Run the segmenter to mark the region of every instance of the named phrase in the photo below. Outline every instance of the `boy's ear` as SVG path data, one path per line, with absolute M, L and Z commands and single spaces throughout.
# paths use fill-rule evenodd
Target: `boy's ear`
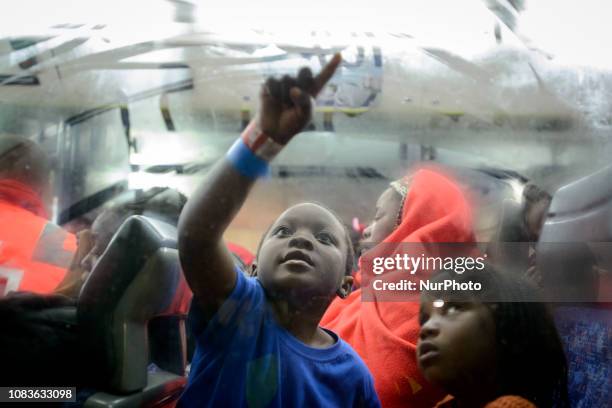
M 251 277 L 256 277 L 257 275 L 257 265 L 256 260 L 253 260 L 253 261 L 249 267 L 248 274 Z
M 337 291 L 336 293 L 339 297 L 344 299 L 345 298 L 350 294 L 352 290 L 353 280 L 354 280 L 352 276 L 344 276 L 340 287 Z

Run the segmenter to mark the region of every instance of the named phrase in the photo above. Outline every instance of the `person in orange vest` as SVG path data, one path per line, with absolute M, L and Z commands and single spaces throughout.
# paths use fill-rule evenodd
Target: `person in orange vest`
M 131 196 L 126 196 L 107 206 L 99 213 L 89 229 L 80 230 L 77 234 L 78 249 L 66 276 L 56 289 L 54 293 L 64 295 L 73 298 L 77 298 L 83 285 L 110 243 L 115 234 L 129 217 L 136 215 L 142 215 L 171 224 L 176 226 L 181 211 L 187 200 L 185 196 L 177 190 L 164 187 L 154 187 L 145 191 L 133 192 Z M 187 286 L 183 289 L 188 290 Z
M 76 250 L 76 240 L 75 236 L 49 221 L 49 205 L 51 201 L 51 187 L 49 159 L 43 150 L 32 141 L 19 137 L 2 135 L 0 139 L 0 298 L 11 291 L 26 291 L 43 294 L 52 292 L 64 277 Z

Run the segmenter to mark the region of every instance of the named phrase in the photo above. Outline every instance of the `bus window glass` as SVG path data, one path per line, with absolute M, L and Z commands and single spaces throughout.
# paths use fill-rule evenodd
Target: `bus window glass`
M 322 91 L 312 99 L 312 115 L 299 132 L 270 162 L 267 175 L 258 179 L 232 220 L 222 236 L 236 264 L 246 274 L 257 274 L 257 253 L 270 225 L 288 208 L 306 201 L 328 207 L 346 227 L 356 250 L 353 291 L 363 290 L 367 251 L 390 244 L 461 242 L 512 278 L 508 293 L 523 293 L 513 285 L 524 280 L 547 299 L 555 321 L 532 306 L 472 310 L 484 320 L 484 340 L 489 316 L 499 328 L 501 347 L 517 344 L 525 352 L 502 364 L 533 356 L 524 341 L 544 341 L 551 356 L 548 375 L 563 372 L 555 327 L 568 360 L 570 406 L 593 407 L 609 403 L 609 305 L 612 300 L 612 166 L 612 76 L 610 6 L 598 0 L 584 0 L 579 4 L 549 0 L 484 0 L 348 1 L 310 0 L 305 7 L 279 0 L 218 2 L 184 0 L 22 1 L 4 7 L 0 21 L 0 306 L 10 337 L 0 333 L 0 350 L 38 350 L 51 362 L 29 374 L 23 367 L 38 367 L 36 353 L 23 365 L 8 353 L 0 354 L 0 366 L 11 363 L 13 378 L 74 381 L 83 392 L 99 392 L 117 399 L 99 402 L 124 406 L 173 404 L 183 390 L 196 342 L 192 330 L 183 331 L 192 295 L 185 259 L 179 258 L 179 216 L 184 206 L 251 123 L 261 124 L 262 96 L 277 90 L 271 78 L 307 88 L 308 78 L 292 79 L 304 66 L 318 74 L 340 52 L 342 61 Z M 382 321 L 364 323 L 358 311 L 372 306 L 366 292 L 343 300 L 354 308 L 337 310 L 338 321 L 321 320 L 344 336 L 371 367 L 377 388 L 388 379 L 387 392 L 378 390 L 384 406 L 434 406 L 440 399 L 417 368 L 419 329 L 434 317 L 463 316 L 462 306 L 432 298 L 419 316 L 420 298 L 402 302 L 407 314 L 383 316 L 384 302 L 373 308 Z M 408 358 L 401 366 L 412 372 L 386 376 L 385 353 L 367 348 L 373 342 L 392 353 L 384 335 L 406 334 L 392 343 L 410 346 L 395 353 Z M 82 376 L 53 377 L 54 368 L 63 364 L 77 375 L 83 368 L 79 359 L 91 363 Z M 458 355 L 489 361 L 486 343 Z M 130 373 L 114 376 L 115 359 L 126 350 L 135 353 L 120 365 Z M 164 392 L 143 392 L 150 378 L 163 384 Z M 217 208 L 230 208 L 233 195 L 219 196 Z M 67 349 L 89 350 L 87 358 L 74 358 Z M 352 337 L 354 327 L 363 327 L 364 344 Z M 528 395 L 539 406 L 549 406 L 548 400 Z M 290 85 L 277 91 L 290 101 Z M 201 228 L 215 232 L 217 218 Z M 537 373 L 528 362 L 518 372 Z M 48 344 L 34 341 L 52 331 Z M 439 181 L 442 173 L 453 179 L 449 185 Z M 360 322 L 345 328 L 339 321 Z M 226 194 L 238 183 L 220 189 Z
M 68 132 L 72 145 L 71 154 L 70 178 L 67 187 L 67 197 L 63 197 L 67 206 L 73 205 L 117 184 L 126 181 L 129 171 L 127 139 L 118 109 L 112 109 L 87 119 L 70 125 Z

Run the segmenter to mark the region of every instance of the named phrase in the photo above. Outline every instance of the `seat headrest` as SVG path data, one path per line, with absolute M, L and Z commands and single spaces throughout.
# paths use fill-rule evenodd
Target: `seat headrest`
M 554 194 L 540 238 L 540 242 L 576 242 L 580 241 L 603 242 L 612 240 L 612 166 L 608 166 L 600 171 L 571 183 L 561 188 Z
M 550 299 L 556 301 L 589 300 L 585 293 L 595 293 L 600 285 L 599 301 L 612 301 L 612 294 L 602 297 L 601 286 L 604 282 L 600 281 L 594 268 L 598 267 L 610 271 L 612 266 L 612 166 L 608 166 L 600 171 L 571 183 L 559 189 L 554 195 L 538 243 L 537 262 L 544 276 L 549 279 L 551 285 L 559 285 L 564 291 L 572 294 L 575 299 Z M 579 288 L 582 294 L 578 296 L 573 295 Z M 601 276 L 608 281 L 609 276 Z

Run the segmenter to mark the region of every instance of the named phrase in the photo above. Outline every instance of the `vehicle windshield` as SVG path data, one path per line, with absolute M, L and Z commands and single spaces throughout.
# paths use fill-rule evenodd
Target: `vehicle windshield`
M 0 346 L 7 376 L 21 379 L 0 386 L 63 386 L 73 390 L 72 403 L 146 405 L 220 403 L 231 393 L 201 401 L 193 398 L 206 353 L 193 319 L 213 320 L 193 310 L 203 292 L 191 264 L 211 265 L 204 244 L 225 221 L 228 226 L 220 232 L 231 259 L 248 280 L 261 281 L 269 303 L 277 302 L 257 252 L 279 233 L 269 229 L 286 209 L 303 202 L 318 203 L 342 221 L 354 249 L 352 294 L 368 286 L 368 265 L 397 256 L 397 242 L 422 255 L 448 251 L 427 245 L 465 244 L 514 281 L 526 280 L 549 305 L 567 361 L 570 406 L 603 406 L 610 396 L 605 384 L 610 374 L 610 303 L 612 299 L 612 167 L 612 58 L 605 43 L 612 33 L 606 18 L 609 6 L 594 0 L 574 4 L 549 0 L 391 1 L 312 1 L 302 4 L 273 1 L 202 2 L 191 0 L 45 2 L 24 0 L 6 3 L 0 16 L 0 314 L 9 323 Z M 255 184 L 227 183 L 225 189 L 209 189 L 223 163 L 245 172 L 254 171 L 227 152 L 239 138 L 268 117 L 261 99 L 274 94 L 269 77 L 286 82 L 306 66 L 316 77 L 340 52 L 342 61 L 320 93 L 310 92 L 312 114 L 290 141 L 263 134 L 279 146 L 277 156 L 258 156 L 258 145 L 245 145 L 268 170 Z M 437 394 L 426 383 L 440 385 L 418 356 L 428 319 L 418 322 L 419 301 L 431 323 L 437 315 L 435 303 L 427 310 L 426 289 L 398 301 L 415 305 L 413 331 L 401 332 L 380 307 L 381 327 L 358 320 L 367 333 L 386 328 L 411 348 L 409 362 L 415 374 L 397 391 L 408 406 L 433 406 L 448 393 L 465 402 L 452 386 Z M 383 407 L 397 402 L 386 394 L 368 335 L 354 341 L 352 331 L 322 313 L 321 325 L 346 341 L 366 363 Z M 189 227 L 208 196 L 217 205 L 200 217 L 211 222 L 197 238 Z M 553 349 L 547 326 L 527 311 L 546 348 Z M 275 382 L 284 405 L 297 406 L 285 381 Z M 187 260 L 189 242 L 202 244 L 202 259 Z M 271 391 L 263 388 L 243 391 L 249 404 Z M 295 101 L 292 89 L 286 88 L 280 109 L 289 109 Z M 507 386 L 537 405 L 541 397 Z M 358 307 L 378 302 L 364 291 Z M 286 259 L 282 262 L 317 264 L 315 259 Z M 593 350 L 587 363 L 579 359 L 586 349 Z M 54 370 L 70 372 L 54 379 Z M 307 344 L 287 325 L 282 327 Z

